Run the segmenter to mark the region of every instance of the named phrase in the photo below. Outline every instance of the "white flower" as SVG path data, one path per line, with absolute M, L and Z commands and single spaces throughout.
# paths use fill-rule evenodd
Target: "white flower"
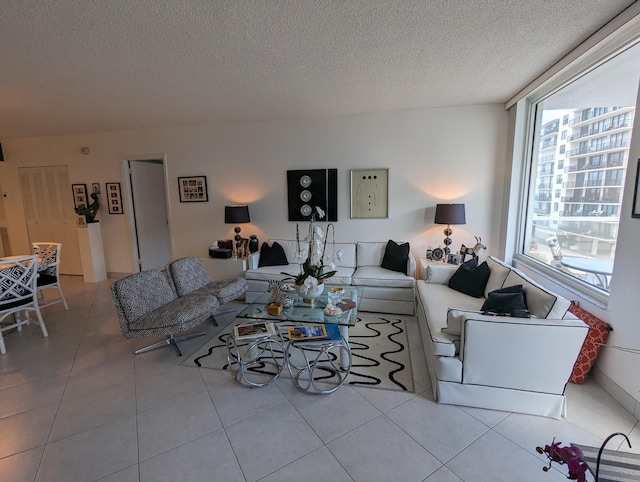
M 332 271 L 336 269 L 336 266 L 334 262 L 332 260 L 328 265 L 329 269 Z
M 316 210 L 320 219 L 324 218 L 325 214 L 325 212 L 318 206 L 316 206 Z
M 334 259 L 338 261 L 342 261 L 342 257 L 344 253 L 345 252 L 341 249 L 334 251 L 333 255 Z
M 310 290 L 314 291 L 317 289 L 318 285 L 318 281 L 315 277 L 311 276 L 308 276 L 304 281 L 302 287 L 303 285 L 303 290 L 304 294 L 308 294 Z

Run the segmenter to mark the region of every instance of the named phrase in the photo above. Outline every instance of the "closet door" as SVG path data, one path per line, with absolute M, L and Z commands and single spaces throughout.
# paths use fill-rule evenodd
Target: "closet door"
M 29 238 L 30 242 L 49 241 L 62 243 L 61 262 L 60 274 L 77 275 L 82 275 L 82 270 L 75 223 L 75 214 L 71 187 L 67 166 L 52 166 L 48 167 L 18 168 Z

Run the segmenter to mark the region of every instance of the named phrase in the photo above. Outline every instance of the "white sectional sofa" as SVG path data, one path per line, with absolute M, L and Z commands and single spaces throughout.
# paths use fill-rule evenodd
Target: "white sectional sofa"
M 450 288 L 447 283 L 457 268 L 442 264 L 427 265 L 426 280 L 417 280 L 417 315 L 434 396 L 437 402 L 561 418 L 566 413 L 565 388 L 588 331 L 588 326 L 567 311 L 570 305 L 569 301 L 550 292 L 527 277 L 521 272 L 493 257 L 487 257 L 490 273 L 484 292 L 485 296 L 493 290 L 522 284 L 525 292 L 527 305 L 534 318 L 521 318 L 506 316 L 486 315 L 479 312 L 485 301 L 484 297 L 476 298 Z
M 337 274 L 326 281 L 330 285 L 351 285 L 363 287 L 363 294 L 358 310 L 363 311 L 413 315 L 415 311 L 415 278 L 416 262 L 414 256 L 409 251 L 406 274 L 386 269 L 381 267 L 387 242 L 359 242 L 355 243 L 335 243 L 335 250 L 343 250 L 342 260 L 336 263 Z M 271 247 L 275 241 L 283 247 L 289 264 L 285 265 L 259 267 L 260 252 L 252 253 L 248 259 L 248 268 L 244 273 L 249 287 L 245 297 L 246 302 L 250 303 L 267 290 L 269 281 L 275 279 L 281 280 L 286 278 L 283 272 L 292 275 L 298 274 L 301 266 L 293 261 L 297 245 L 295 240 L 272 239 L 267 242 Z

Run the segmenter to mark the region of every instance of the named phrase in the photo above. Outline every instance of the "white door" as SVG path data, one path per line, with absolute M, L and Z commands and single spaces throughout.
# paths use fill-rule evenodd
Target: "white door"
M 76 220 L 72 192 L 67 166 L 52 166 L 48 167 L 40 167 L 18 168 L 29 238 L 30 242 L 43 242 L 49 241 L 62 243 L 61 262 L 60 270 L 61 274 L 75 275 L 82 275 L 82 269 L 75 220 Z
M 171 260 L 170 237 L 166 204 L 164 173 L 162 160 L 145 160 L 143 161 L 129 161 L 129 167 L 134 219 L 138 250 L 140 270 L 157 269 L 163 269 Z

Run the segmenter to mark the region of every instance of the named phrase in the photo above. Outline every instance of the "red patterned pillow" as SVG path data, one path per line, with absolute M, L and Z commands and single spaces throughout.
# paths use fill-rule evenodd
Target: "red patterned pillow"
M 569 381 L 578 384 L 584 383 L 585 379 L 596 359 L 602 344 L 606 342 L 610 329 L 610 325 L 596 317 L 592 314 L 577 306 L 572 304 L 568 310 L 583 321 L 589 326 L 589 332 L 584 342 L 579 355 L 575 364 Z

